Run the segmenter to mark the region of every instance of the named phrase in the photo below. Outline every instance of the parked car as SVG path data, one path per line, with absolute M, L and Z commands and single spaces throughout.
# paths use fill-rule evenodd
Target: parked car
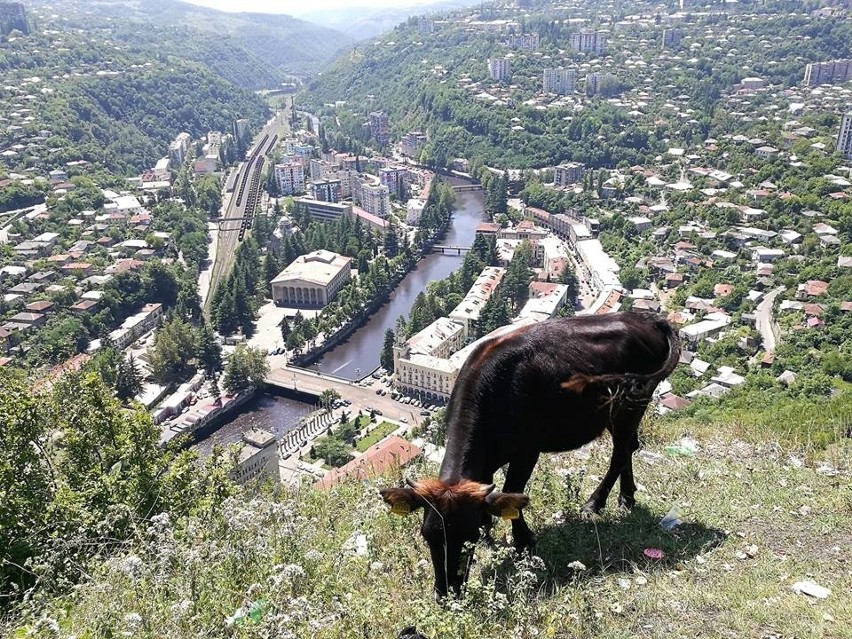
M 425 410 L 422 410 L 418 413 L 422 416 L 430 416 L 430 414 L 429 410 L 423 409 Z
M 382 411 L 379 409 L 373 409 L 372 412 L 374 412 L 376 415 L 381 416 L 383 415 Z

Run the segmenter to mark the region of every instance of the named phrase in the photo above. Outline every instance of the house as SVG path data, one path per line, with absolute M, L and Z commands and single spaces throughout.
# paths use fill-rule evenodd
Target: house
M 676 288 L 682 284 L 683 284 L 684 278 L 683 274 L 679 273 L 668 273 L 665 277 L 665 287 L 668 289 Z
M 365 480 L 384 473 L 392 469 L 401 467 L 409 463 L 421 454 L 421 450 L 415 445 L 398 436 L 393 436 L 370 447 L 364 454 L 341 467 L 333 470 L 315 484 L 316 488 L 330 488 L 344 479 L 352 479 Z
M 69 310 L 73 313 L 77 314 L 94 313 L 98 311 L 100 306 L 99 301 L 90 299 L 83 299 L 72 305 Z
M 33 327 L 37 327 L 43 325 L 46 321 L 46 317 L 43 313 L 23 312 L 19 312 L 8 320 L 12 323 L 24 324 Z
M 681 410 L 689 406 L 692 402 L 673 393 L 666 393 L 661 396 L 656 408 L 656 412 L 661 415 Z
M 828 282 L 817 280 L 809 280 L 797 287 L 796 299 L 803 300 L 812 297 L 816 297 L 826 295 L 828 292 Z
M 45 300 L 41 300 L 28 304 L 24 307 L 27 312 L 32 313 L 42 313 L 42 314 L 50 312 L 54 308 L 55 304 L 52 302 Z

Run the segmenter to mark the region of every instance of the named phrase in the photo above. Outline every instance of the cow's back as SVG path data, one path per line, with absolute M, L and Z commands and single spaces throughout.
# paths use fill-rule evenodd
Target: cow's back
M 448 445 L 487 446 L 497 458 L 507 455 L 520 446 L 533 446 L 543 450 L 565 450 L 579 447 L 598 436 L 608 424 L 615 409 L 629 401 L 643 411 L 654 387 L 671 372 L 677 360 L 676 343 L 671 327 L 665 320 L 649 313 L 617 313 L 604 316 L 582 316 L 552 320 L 514 330 L 486 341 L 473 352 L 460 372 L 448 408 Z M 625 383 L 614 381 L 604 384 L 584 383 L 581 391 L 566 389 L 566 383 L 573 379 L 593 380 L 598 376 L 624 376 Z

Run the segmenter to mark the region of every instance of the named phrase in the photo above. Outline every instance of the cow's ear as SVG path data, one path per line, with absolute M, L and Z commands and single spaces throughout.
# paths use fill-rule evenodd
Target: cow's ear
M 391 506 L 391 510 L 394 514 L 405 515 L 423 506 L 423 502 L 421 498 L 414 489 L 406 487 L 404 488 L 386 488 L 379 491 L 384 501 Z
M 489 511 L 492 515 L 501 517 L 505 520 L 517 519 L 520 515 L 521 510 L 527 506 L 530 500 L 528 496 L 521 493 L 511 493 L 493 492 L 486 496 L 485 500 Z

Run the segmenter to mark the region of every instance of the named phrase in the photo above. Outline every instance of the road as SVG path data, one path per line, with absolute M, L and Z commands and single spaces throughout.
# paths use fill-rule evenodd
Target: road
M 784 287 L 779 287 L 768 293 L 758 305 L 756 309 L 757 327 L 762 337 L 764 347 L 767 352 L 774 352 L 777 345 L 776 335 L 774 325 L 774 320 L 772 314 L 773 304 L 775 299 L 784 289 Z
M 288 122 L 288 110 L 282 110 L 262 129 L 249 152 L 248 159 L 239 166 L 233 194 L 227 194 L 223 203 L 223 211 L 217 237 L 214 261 L 209 277 L 200 283 L 200 291 L 203 295 L 205 312 L 209 314 L 212 295 L 221 279 L 225 278 L 232 267 L 237 246 L 249 228 L 260 198 L 262 188 L 260 177 L 266 155 L 289 129 Z
M 325 389 L 333 389 L 338 391 L 343 399 L 349 399 L 353 404 L 347 409 L 356 414 L 359 409 L 366 410 L 367 406 L 381 410 L 384 417 L 400 421 L 405 418 L 410 425 L 418 425 L 423 418 L 419 414 L 420 408 L 400 403 L 392 399 L 390 394 L 384 396 L 375 394 L 377 388 L 388 388 L 379 382 L 368 377 L 369 386 L 362 386 L 357 383 L 334 378 L 286 365 L 286 356 L 280 355 L 266 358 L 271 368 L 266 382 L 285 388 L 291 388 L 319 396 Z

